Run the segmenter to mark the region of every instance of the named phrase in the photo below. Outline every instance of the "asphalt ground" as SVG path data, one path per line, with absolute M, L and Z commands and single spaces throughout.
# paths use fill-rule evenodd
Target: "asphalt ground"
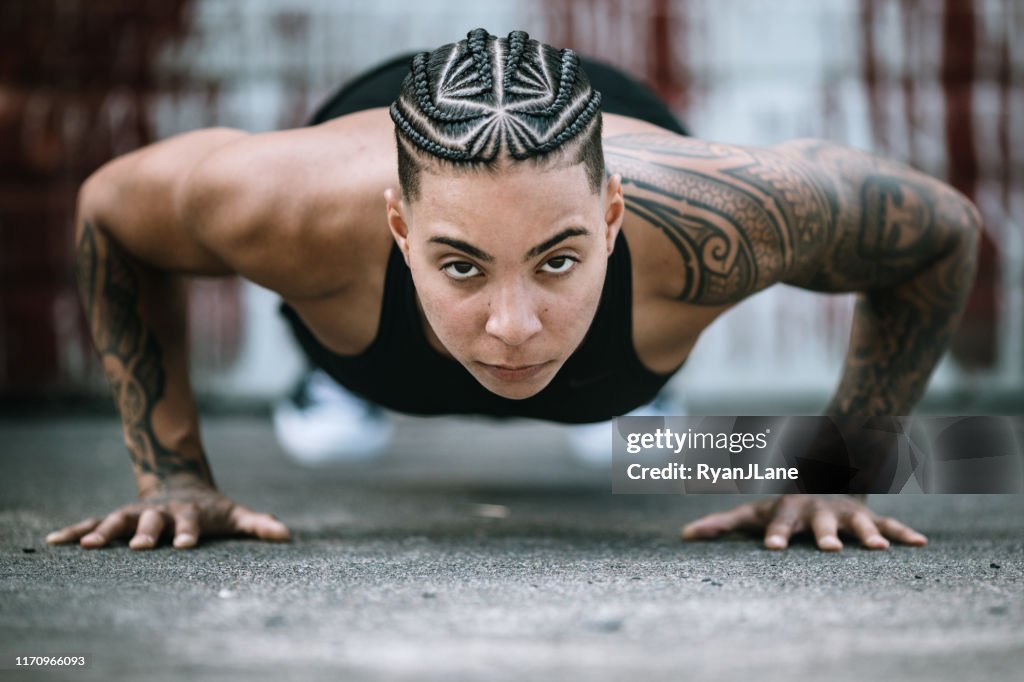
M 113 418 L 38 418 L 0 419 L 0 679 L 50 680 L 465 680 L 614 679 L 787 680 L 808 676 L 841 680 L 1019 680 L 1024 674 L 1024 496 L 888 496 L 871 498 L 871 507 L 907 522 L 930 537 L 929 547 L 868 551 L 848 545 L 840 554 L 823 554 L 803 540 L 780 554 L 743 535 L 711 542 L 683 543 L 676 538 L 682 523 L 750 499 L 738 496 L 612 496 L 607 472 L 584 468 L 573 460 L 557 427 L 532 423 L 497 426 L 478 421 L 402 420 L 392 450 L 373 462 L 310 470 L 290 463 L 275 445 L 268 420 L 252 417 L 213 418 L 205 422 L 206 442 L 219 487 L 238 501 L 275 514 L 290 526 L 295 540 L 282 546 L 246 540 L 210 540 L 196 550 L 131 551 L 123 544 L 99 551 L 45 545 L 46 532 L 135 499 L 130 468 Z M 88 669 L 17 669 L 14 655 L 89 654 Z

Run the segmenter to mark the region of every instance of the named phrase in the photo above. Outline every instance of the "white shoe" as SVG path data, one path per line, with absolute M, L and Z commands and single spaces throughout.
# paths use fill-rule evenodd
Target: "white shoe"
M 273 423 L 278 442 L 286 453 L 300 464 L 314 466 L 340 462 L 366 461 L 380 454 L 389 444 L 393 431 L 393 422 L 381 408 L 352 394 L 320 370 L 315 370 L 305 376 L 291 396 L 277 403 L 273 410 Z
M 612 438 L 613 420 L 569 427 L 568 438 L 571 452 L 580 463 L 595 468 L 610 467 L 612 462 Z M 659 394 L 653 401 L 630 412 L 626 416 L 686 416 L 685 408 L 677 402 Z

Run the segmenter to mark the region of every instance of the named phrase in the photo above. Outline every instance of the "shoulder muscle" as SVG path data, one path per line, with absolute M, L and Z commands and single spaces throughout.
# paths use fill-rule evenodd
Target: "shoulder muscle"
M 795 163 L 772 149 L 747 148 L 715 143 L 664 133 L 642 133 L 612 137 L 605 141 L 609 170 L 622 174 L 627 210 L 667 237 L 677 256 L 678 276 L 673 279 L 676 300 L 704 305 L 728 305 L 779 281 L 812 274 L 827 243 L 835 202 L 829 183 L 820 181 L 806 163 Z
M 355 159 L 342 148 L 347 142 L 336 133 L 320 128 L 306 128 L 252 136 L 222 148 L 194 170 L 182 195 L 182 214 L 196 238 L 242 276 L 291 298 L 314 298 L 334 293 L 345 287 L 358 249 L 353 248 L 362 187 L 346 169 Z
M 131 253 L 145 262 L 169 271 L 203 274 L 225 274 L 226 266 L 194 239 L 181 220 L 178 208 L 178 199 L 190 173 L 206 157 L 222 146 L 245 136 L 245 132 L 224 128 L 210 128 L 179 135 L 126 154 L 107 163 L 90 176 L 79 191 L 78 208 L 80 222 L 96 222 Z
M 825 141 L 799 140 L 766 148 L 732 146 L 661 133 L 614 137 L 606 140 L 610 169 L 623 175 L 627 209 L 667 236 L 680 260 L 676 299 L 706 305 L 730 304 L 779 281 L 818 291 L 860 291 L 894 285 L 907 279 L 936 258 L 972 239 L 978 223 L 977 211 L 968 200 L 946 184 L 900 163 Z

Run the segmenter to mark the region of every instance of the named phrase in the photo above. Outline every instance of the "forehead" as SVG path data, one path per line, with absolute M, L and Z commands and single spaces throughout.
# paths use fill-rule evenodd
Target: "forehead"
M 483 231 L 494 232 L 496 227 L 517 232 L 532 228 L 549 229 L 555 224 L 572 220 L 584 225 L 601 215 L 601 195 L 592 193 L 583 164 L 553 164 L 538 166 L 527 162 L 509 164 L 494 170 L 469 168 L 426 168 L 422 171 L 420 197 L 411 205 L 415 225 L 446 225 L 473 232 Z

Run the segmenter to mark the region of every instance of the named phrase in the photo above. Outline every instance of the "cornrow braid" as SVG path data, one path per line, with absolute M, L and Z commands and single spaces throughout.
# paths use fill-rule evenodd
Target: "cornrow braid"
M 577 117 L 557 135 L 537 147 L 537 151 L 542 154 L 547 153 L 559 147 L 567 141 L 582 133 L 600 110 L 601 94 L 597 91 L 593 91 L 589 100 Z
M 492 85 L 491 64 L 490 55 L 487 48 L 487 43 L 492 36 L 483 28 L 477 28 L 467 34 L 467 45 L 475 63 L 483 86 L 489 89 Z
M 604 176 L 604 161 L 600 141 L 600 94 L 592 88 L 576 54 L 571 49 L 558 49 L 531 39 L 525 31 L 512 31 L 504 40 L 491 35 L 482 27 L 469 32 L 465 40 L 415 55 L 398 97 L 390 109 L 398 140 L 400 182 L 407 196 L 415 196 L 421 155 L 461 166 L 483 166 L 494 168 L 503 159 L 541 161 L 572 145 L 578 162 L 585 162 L 591 186 L 598 189 Z
M 509 88 L 518 70 L 520 60 L 530 36 L 524 31 L 511 31 L 507 39 L 509 48 L 505 64 L 503 78 L 503 87 Z
M 464 121 L 478 118 L 481 114 L 473 114 L 467 115 L 454 111 L 445 112 L 438 109 L 430 95 L 429 80 L 427 69 L 427 59 L 428 53 L 418 53 L 413 59 L 412 67 L 415 93 L 418 103 L 423 113 L 435 120 L 444 121 Z
M 537 113 L 540 115 L 548 116 L 564 107 L 570 95 L 578 69 L 578 59 L 575 53 L 570 49 L 563 49 L 561 55 L 561 59 L 558 91 L 552 103 Z
M 420 133 L 409 120 L 405 118 L 396 105 L 392 104 L 390 110 L 391 116 L 398 130 L 417 145 L 421 149 L 436 157 L 451 161 L 465 161 L 469 159 L 469 154 L 462 150 L 448 148 Z

